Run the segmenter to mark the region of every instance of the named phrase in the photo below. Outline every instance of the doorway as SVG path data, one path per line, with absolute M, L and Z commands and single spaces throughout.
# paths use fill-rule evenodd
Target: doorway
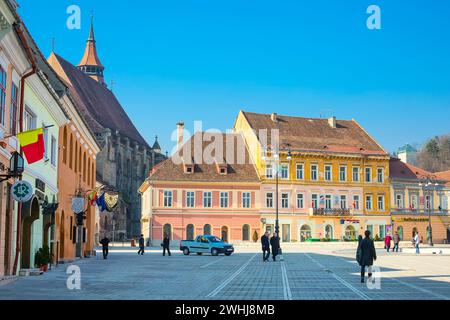
M 290 232 L 290 224 L 282 224 L 282 242 L 289 242 L 291 241 Z
M 226 226 L 222 226 L 221 231 L 221 237 L 224 242 L 228 242 L 228 227 Z
M 311 239 L 312 235 L 311 232 L 311 228 L 310 226 L 305 224 L 305 225 L 302 226 L 300 230 L 300 241 L 303 242 L 307 241 L 307 240 Z
M 34 197 L 28 204 L 23 204 L 24 212 L 24 218 L 22 224 L 21 245 L 22 243 L 21 250 L 21 268 L 30 268 L 35 266 L 31 266 L 31 258 L 32 236 L 32 225 L 35 220 L 39 219 L 40 210 L 38 201 L 36 197 Z

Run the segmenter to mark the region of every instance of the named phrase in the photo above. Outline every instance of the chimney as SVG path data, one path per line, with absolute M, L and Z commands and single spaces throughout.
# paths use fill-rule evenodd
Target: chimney
M 184 128 L 184 124 L 181 120 L 180 122 L 178 122 L 176 126 L 177 126 L 177 150 L 179 150 L 181 149 L 183 145 L 183 141 L 184 137 L 183 138 Z
M 328 123 L 331 128 L 336 128 L 336 118 L 337 117 L 333 116 L 328 119 Z
M 272 113 L 271 115 L 271 119 L 273 122 L 277 122 L 278 120 L 277 113 Z

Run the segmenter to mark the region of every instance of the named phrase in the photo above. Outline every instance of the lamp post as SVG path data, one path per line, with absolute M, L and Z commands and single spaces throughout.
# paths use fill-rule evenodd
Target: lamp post
M 1 174 L 0 177 L 0 182 L 6 181 L 7 180 L 11 178 L 14 178 L 21 177 L 24 170 L 24 160 L 22 156 L 17 152 L 15 152 L 11 155 L 9 168 L 7 174 Z
M 419 182 L 419 187 L 422 187 L 424 198 L 424 206 L 425 208 L 428 212 L 428 243 L 430 246 L 434 246 L 432 238 L 431 214 L 433 199 L 433 192 L 439 184 L 436 182 L 434 182 L 430 179 L 428 179 L 423 182 Z M 431 197 L 430 198 L 429 203 L 427 203 L 427 196 Z

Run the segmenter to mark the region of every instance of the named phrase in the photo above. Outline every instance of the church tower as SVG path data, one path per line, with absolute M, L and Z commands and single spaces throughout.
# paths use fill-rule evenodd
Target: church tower
M 95 80 L 104 85 L 106 85 L 104 81 L 103 70 L 104 72 L 104 67 L 101 63 L 97 53 L 95 37 L 94 36 L 93 22 L 93 18 L 91 18 L 91 23 L 89 37 L 88 37 L 84 54 L 80 62 L 77 67 L 77 68 L 85 73 Z

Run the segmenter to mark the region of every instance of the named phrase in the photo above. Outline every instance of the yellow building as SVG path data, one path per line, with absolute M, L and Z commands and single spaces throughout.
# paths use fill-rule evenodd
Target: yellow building
M 335 240 L 354 239 L 368 229 L 381 238 L 390 230 L 389 157 L 386 151 L 354 120 L 336 120 L 336 118 L 324 119 L 283 116 L 275 114 L 259 114 L 240 111 L 235 122 L 234 131 L 242 133 L 261 179 L 261 204 L 262 228 L 271 231 L 275 230 L 277 205 L 276 200 L 278 194 L 279 230 L 283 242 L 312 241 L 320 239 Z M 276 172 L 278 171 L 278 191 L 277 193 Z

